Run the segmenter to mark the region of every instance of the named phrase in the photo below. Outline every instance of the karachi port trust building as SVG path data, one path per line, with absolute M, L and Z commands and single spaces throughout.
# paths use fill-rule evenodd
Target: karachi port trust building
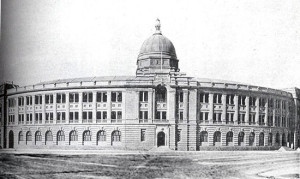
M 161 147 L 170 149 L 183 151 L 232 149 L 237 150 L 264 150 L 277 149 L 282 146 L 297 148 L 300 143 L 299 125 L 300 121 L 300 89 L 294 88 L 279 90 L 233 82 L 209 79 L 200 79 L 187 76 L 179 71 L 179 63 L 174 46 L 170 40 L 161 34 L 159 19 L 157 20 L 155 33 L 144 42 L 140 50 L 137 60 L 136 76 L 121 76 L 66 79 L 39 83 L 34 85 L 21 87 L 10 83 L 5 83 L 1 86 L 0 101 L 0 148 L 71 149 L 112 149 L 149 150 Z

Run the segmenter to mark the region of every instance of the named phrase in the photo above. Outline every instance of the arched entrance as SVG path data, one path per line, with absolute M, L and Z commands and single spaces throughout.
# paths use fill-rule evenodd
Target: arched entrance
M 9 148 L 14 148 L 14 136 L 13 131 L 10 131 L 9 134 Z
M 157 147 L 164 146 L 165 146 L 165 133 L 161 131 L 161 132 L 158 133 L 157 138 Z

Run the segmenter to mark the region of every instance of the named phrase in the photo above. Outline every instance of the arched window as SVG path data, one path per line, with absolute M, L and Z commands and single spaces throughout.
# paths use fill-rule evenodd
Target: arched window
M 23 141 L 24 140 L 23 137 L 23 132 L 21 131 L 20 130 L 19 135 L 18 137 L 19 141 Z
M 282 146 L 286 146 L 286 136 L 284 132 L 282 135 Z
M 83 136 L 83 141 L 91 141 L 91 132 L 89 130 L 85 130 L 87 131 L 84 131 Z
M 280 141 L 280 134 L 278 133 L 276 133 L 275 143 L 279 145 Z
M 42 136 L 40 131 L 36 131 L 35 136 L 35 141 L 42 141 Z
M 97 134 L 97 141 L 106 141 L 106 132 L 104 130 L 100 130 Z
M 241 143 L 245 142 L 244 141 L 244 134 L 245 136 L 244 132 L 240 132 L 238 135 L 238 144 L 240 147 Z
M 233 132 L 231 131 L 229 131 L 226 136 L 226 145 L 227 145 L 231 142 L 233 142 Z
M 249 136 L 249 146 L 253 146 L 254 144 L 255 137 L 255 133 L 253 132 L 251 132 Z
M 208 142 L 208 132 L 206 131 L 202 131 L 200 134 L 200 140 L 201 144 L 203 142 Z
M 156 102 L 166 102 L 167 100 L 167 92 L 166 88 L 160 85 L 158 85 L 155 90 L 155 94 Z
M 121 132 L 117 130 L 116 130 L 112 132 L 112 142 L 120 142 L 121 140 Z
M 259 135 L 259 146 L 264 146 L 264 134 L 262 131 Z
M 30 131 L 29 130 L 26 134 L 26 141 L 32 141 L 32 135 Z
M 45 139 L 46 143 L 48 141 L 53 141 L 53 136 L 51 131 L 47 131 L 45 135 Z
M 59 132 L 58 130 L 57 137 L 57 141 L 65 141 L 65 136 L 63 131 L 61 129 Z
M 271 146 L 272 146 L 273 138 L 272 140 L 273 136 L 272 133 L 269 133 L 268 138 L 268 145 Z
M 77 131 L 73 130 L 70 132 L 70 141 L 78 141 L 78 136 Z
M 221 142 L 221 132 L 220 131 L 216 131 L 214 134 L 214 139 L 213 143 L 215 144 L 217 142 Z

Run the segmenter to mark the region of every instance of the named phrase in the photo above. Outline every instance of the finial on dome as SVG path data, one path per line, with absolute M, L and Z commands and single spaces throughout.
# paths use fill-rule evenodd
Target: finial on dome
M 161 34 L 161 29 L 160 31 L 161 26 L 160 21 L 157 17 L 155 28 L 156 28 L 156 30 L 155 34 Z

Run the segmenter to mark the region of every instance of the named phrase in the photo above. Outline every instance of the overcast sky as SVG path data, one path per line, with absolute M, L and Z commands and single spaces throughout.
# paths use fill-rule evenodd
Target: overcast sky
M 274 88 L 300 87 L 300 0 L 247 0 L 243 1 L 239 0 L 218 1 L 212 0 L 200 1 L 158 0 L 144 1 L 138 0 L 134 1 L 116 0 L 110 1 L 80 0 L 2 0 L 2 15 L 1 64 L 3 69 L 0 74 L 3 79 L 11 81 L 22 86 L 57 79 L 81 77 L 135 75 L 137 57 L 142 43 L 155 32 L 154 24 L 157 17 L 161 20 L 163 34 L 172 41 L 175 46 L 181 72 L 186 72 L 188 76 L 203 78 L 221 79 Z

